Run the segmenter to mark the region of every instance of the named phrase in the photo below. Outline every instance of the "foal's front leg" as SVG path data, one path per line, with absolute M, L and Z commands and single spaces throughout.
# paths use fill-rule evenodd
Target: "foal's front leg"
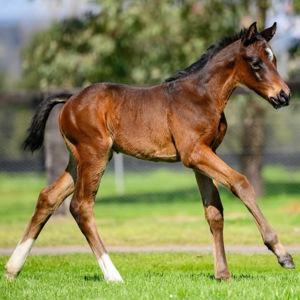
M 195 170 L 195 174 L 204 207 L 205 211 L 205 216 L 210 228 L 212 236 L 213 247 L 214 263 L 214 271 L 216 279 L 226 280 L 230 279 L 230 274 L 227 263 L 226 259 L 223 236 L 223 227 L 224 223 L 223 216 L 223 208 L 217 187 L 214 184 L 211 178 L 208 177 Z
M 191 153 L 187 156 L 182 157 L 183 163 L 187 166 L 200 171 L 219 182 L 229 189 L 231 191 L 243 202 L 254 218 L 266 246 L 276 255 L 281 266 L 285 268 L 295 268 L 291 255 L 289 254 L 281 243 L 275 231 L 270 226 L 264 217 L 257 203 L 254 191 L 252 187 L 249 183 L 246 177 L 233 170 L 216 155 L 211 149 L 211 148 L 205 145 L 196 145 Z
M 108 282 L 123 282 L 122 278 L 112 262 L 98 233 L 96 222 L 94 215 L 94 205 L 95 197 L 106 165 L 109 150 L 102 150 L 102 153 L 98 154 L 99 150 L 102 146 L 96 147 L 95 152 L 91 146 L 81 146 L 81 152 L 79 152 L 78 175 L 74 193 L 70 205 L 70 211 L 88 242 L 95 256 L 104 276 L 105 280 Z

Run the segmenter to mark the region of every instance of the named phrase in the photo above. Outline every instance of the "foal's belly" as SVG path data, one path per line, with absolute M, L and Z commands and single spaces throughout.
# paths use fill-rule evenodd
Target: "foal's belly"
M 167 136 L 161 132 L 154 132 L 142 133 L 137 129 L 126 134 L 117 134 L 114 139 L 113 150 L 119 152 L 141 159 L 145 160 L 156 161 L 175 162 L 180 160 L 178 153 L 172 140 L 170 136 Z
M 114 151 L 123 153 L 134 157 L 140 159 L 153 161 L 176 162 L 180 160 L 177 152 L 175 147 L 173 145 L 169 145 L 164 147 L 158 148 L 160 147 L 154 147 L 154 145 L 146 145 L 143 141 L 143 145 L 137 144 L 134 145 L 130 143 L 114 143 L 113 148 Z

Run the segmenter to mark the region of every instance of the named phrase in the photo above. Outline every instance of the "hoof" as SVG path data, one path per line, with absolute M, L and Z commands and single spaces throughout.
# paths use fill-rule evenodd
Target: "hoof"
M 221 281 L 231 281 L 232 280 L 231 276 L 227 276 L 229 277 L 224 277 L 216 278 L 216 280 Z
M 17 277 L 18 274 L 14 274 L 12 273 L 6 272 L 6 280 L 10 281 L 14 281 Z
M 217 274 L 215 275 L 215 279 L 219 281 L 229 281 L 231 280 L 231 276 L 229 272 L 224 272 L 220 274 Z
M 120 277 L 120 278 L 106 279 L 105 279 L 107 283 L 124 283 L 123 279 Z
M 283 268 L 290 269 L 294 269 L 295 267 L 293 260 L 286 260 L 282 262 L 280 262 L 280 264 Z
M 291 256 L 287 257 L 283 259 L 282 260 L 278 259 L 279 264 L 284 268 L 289 269 L 294 269 L 295 267 L 293 260 Z

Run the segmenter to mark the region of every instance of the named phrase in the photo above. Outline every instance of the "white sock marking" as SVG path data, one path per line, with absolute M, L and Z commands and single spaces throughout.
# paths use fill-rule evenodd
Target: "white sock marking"
M 8 279 L 12 279 L 17 276 L 20 271 L 21 270 L 32 247 L 35 241 L 35 239 L 29 239 L 22 243 L 19 243 L 13 252 L 10 258 L 5 267 L 6 268 L 7 276 Z
M 103 273 L 104 277 L 107 282 L 123 282 L 122 278 L 107 253 L 104 253 L 100 258 L 98 261 L 98 263 Z

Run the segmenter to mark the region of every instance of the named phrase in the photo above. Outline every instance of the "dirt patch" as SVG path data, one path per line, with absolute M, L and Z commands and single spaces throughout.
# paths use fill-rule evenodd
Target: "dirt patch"
M 233 213 L 225 214 L 224 216 L 225 220 L 230 220 L 243 219 L 247 219 L 249 216 L 249 214 L 236 212 L 237 213 Z
M 296 214 L 300 213 L 300 203 L 298 202 L 293 202 L 285 206 L 283 210 L 284 212 Z
M 198 216 L 182 215 L 177 215 L 173 216 L 160 216 L 155 218 L 156 221 L 160 223 L 196 223 L 203 220 L 203 217 Z

